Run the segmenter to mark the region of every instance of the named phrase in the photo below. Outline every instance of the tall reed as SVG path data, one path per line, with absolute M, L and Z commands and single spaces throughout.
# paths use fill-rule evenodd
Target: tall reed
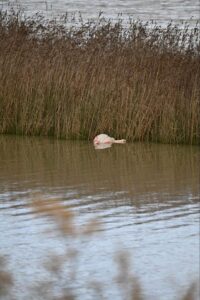
M 77 139 L 91 139 L 98 133 L 106 132 L 118 138 L 125 138 L 129 141 L 152 141 L 168 143 L 183 143 L 196 144 L 200 143 L 200 45 L 198 24 L 192 29 L 185 24 L 182 29 L 170 24 L 165 28 L 153 24 L 130 20 L 125 27 L 121 20 L 114 22 L 101 18 L 94 22 L 86 22 L 75 26 L 63 17 L 60 22 L 50 21 L 45 20 L 39 15 L 29 18 L 22 17 L 20 12 L 9 14 L 1 11 L 0 16 L 0 133 L 7 133 L 29 135 L 51 135 L 58 138 Z

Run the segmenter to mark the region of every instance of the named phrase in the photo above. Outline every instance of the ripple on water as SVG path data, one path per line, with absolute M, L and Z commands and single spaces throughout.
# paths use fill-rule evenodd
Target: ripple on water
M 113 147 L 107 151 L 97 153 L 89 143 L 57 141 L 45 139 L 29 139 L 5 138 L 1 137 L 0 142 L 5 146 L 0 148 L 0 215 L 1 237 L 0 251 L 10 257 L 11 268 L 17 277 L 16 289 L 20 300 L 22 293 L 22 283 L 30 284 L 34 278 L 47 276 L 42 266 L 44 257 L 53 252 L 62 254 L 66 246 L 73 246 L 78 248 L 81 253 L 79 268 L 80 272 L 77 282 L 78 290 L 84 300 L 93 298 L 83 283 L 92 273 L 96 279 L 108 281 L 106 284 L 111 286 L 111 278 L 115 276 L 116 267 L 113 258 L 114 253 L 118 248 L 129 251 L 131 255 L 131 268 L 139 276 L 148 299 L 173 299 L 176 290 L 173 286 L 172 281 L 183 289 L 188 286 L 188 278 L 193 279 L 198 278 L 199 252 L 199 217 L 198 148 L 179 146 L 128 144 L 124 147 Z M 46 216 L 36 217 L 31 208 L 31 200 L 37 195 L 44 197 L 50 202 L 54 199 L 58 199 L 66 209 L 72 210 L 75 214 L 76 225 L 82 228 L 85 223 L 92 218 L 98 218 L 102 225 L 95 236 L 89 238 L 83 237 L 73 242 L 71 238 L 63 239 L 54 228 L 54 222 Z M 109 292 L 113 296 L 116 292 L 113 287 Z

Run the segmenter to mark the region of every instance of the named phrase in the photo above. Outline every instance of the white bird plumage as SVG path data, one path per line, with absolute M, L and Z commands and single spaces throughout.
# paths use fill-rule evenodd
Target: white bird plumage
M 115 138 L 111 137 L 106 134 L 100 134 L 96 136 L 93 141 L 94 145 L 107 144 L 111 144 L 115 143 L 122 144 L 126 143 L 126 140 L 125 139 L 117 140 Z

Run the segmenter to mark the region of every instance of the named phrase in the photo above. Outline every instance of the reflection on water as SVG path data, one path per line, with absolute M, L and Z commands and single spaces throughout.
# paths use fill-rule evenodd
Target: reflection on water
M 103 11 L 107 17 L 115 18 L 118 13 L 129 14 L 135 18 L 139 18 L 143 20 L 148 20 L 152 19 L 161 21 L 176 20 L 190 20 L 192 17 L 195 21 L 199 19 L 199 0 L 164 0 L 160 1 L 156 0 L 112 0 L 108 1 L 96 0 L 57 0 L 59 1 L 51 0 L 43 1 L 33 0 L 29 1 L 25 0 L 2 0 L 0 6 L 1 4 L 2 9 L 8 9 L 11 5 L 17 8 L 20 6 L 28 13 L 35 13 L 39 11 L 44 13 L 48 16 L 56 16 L 65 12 L 81 12 L 82 15 L 87 18 L 97 18 L 98 12 Z
M 91 217 L 100 217 L 103 224 L 103 230 L 99 238 L 87 243 L 81 241 L 79 246 L 85 249 L 80 265 L 79 291 L 82 299 L 92 299 L 90 293 L 83 288 L 83 282 L 89 275 L 93 274 L 98 278 L 104 278 L 106 273 L 111 278 L 114 272 L 112 258 L 116 245 L 129 250 L 134 256 L 134 269 L 139 276 L 145 288 L 147 299 L 173 299 L 177 284 L 181 289 L 188 285 L 188 277 L 192 280 L 198 278 L 199 253 L 198 242 L 199 226 L 199 147 L 183 146 L 137 144 L 114 145 L 110 148 L 99 151 L 95 150 L 92 143 L 86 142 L 72 142 L 41 138 L 26 138 L 7 136 L 0 136 L 0 215 L 1 237 L 0 251 L 9 256 L 11 260 L 11 267 L 17 275 L 17 280 L 16 284 L 19 296 L 22 281 L 30 284 L 31 280 L 41 276 L 45 276 L 44 271 L 38 267 L 40 260 L 45 253 L 55 251 L 62 254 L 63 242 L 56 234 L 50 237 L 43 234 L 44 230 L 51 228 L 52 224 L 44 218 L 35 219 L 29 206 L 30 200 L 36 191 L 50 199 L 57 197 L 64 205 L 74 211 L 77 217 L 77 224 L 82 224 Z M 32 261 L 31 267 L 27 262 Z M 115 291 L 111 290 L 112 296 Z
M 94 144 L 95 149 L 98 150 L 103 150 L 109 148 L 113 147 L 112 146 L 111 142 L 110 144 Z

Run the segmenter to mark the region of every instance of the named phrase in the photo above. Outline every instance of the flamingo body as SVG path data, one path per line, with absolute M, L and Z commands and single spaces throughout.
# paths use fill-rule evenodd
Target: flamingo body
M 100 134 L 96 136 L 93 141 L 94 145 L 107 144 L 119 143 L 120 144 L 126 143 L 126 140 L 122 139 L 123 140 L 116 140 L 112 137 L 111 137 L 106 134 Z

